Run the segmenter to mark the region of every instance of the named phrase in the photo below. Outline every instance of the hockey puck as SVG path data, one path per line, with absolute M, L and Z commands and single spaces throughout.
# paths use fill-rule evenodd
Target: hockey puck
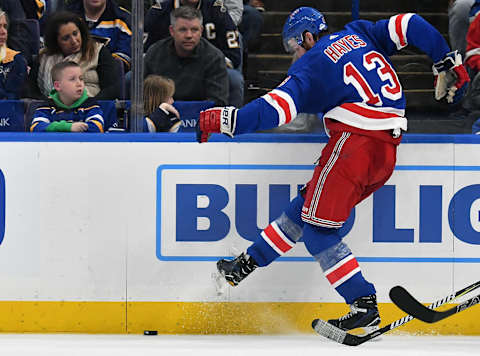
M 159 333 L 155 330 L 144 330 L 144 335 L 156 335 Z

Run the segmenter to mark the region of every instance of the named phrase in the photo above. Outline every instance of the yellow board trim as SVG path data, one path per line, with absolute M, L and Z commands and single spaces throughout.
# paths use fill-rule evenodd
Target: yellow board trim
M 65 332 L 80 333 L 126 333 L 126 304 L 121 302 L 84 302 L 40 301 L 36 302 L 26 301 L 0 301 L 0 332 L 22 332 L 45 333 Z
M 145 330 L 156 330 L 161 334 L 271 334 L 312 333 L 310 325 L 313 318 L 335 318 L 349 311 L 347 306 L 340 303 L 249 302 L 98 302 L 40 301 L 36 302 L 26 301 L 0 301 L 0 332 L 24 332 L 47 333 L 63 332 L 80 333 L 141 333 Z M 464 335 L 480 335 L 480 307 L 474 307 L 469 310 L 438 323 L 428 324 L 415 320 L 397 329 L 399 333 L 420 334 Z M 403 312 L 390 303 L 379 304 L 380 313 L 383 319 L 382 326 L 404 316 Z

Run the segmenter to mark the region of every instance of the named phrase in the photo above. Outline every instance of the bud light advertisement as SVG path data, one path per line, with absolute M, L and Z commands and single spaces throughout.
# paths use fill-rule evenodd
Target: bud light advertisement
M 222 257 L 232 255 L 230 248 L 233 244 L 241 251 L 257 238 L 268 223 L 280 215 L 291 199 L 297 195 L 299 190 L 311 177 L 314 165 L 233 165 L 160 165 L 157 170 L 157 224 L 156 228 L 157 242 L 156 250 L 157 258 L 163 261 L 215 261 Z M 399 165 L 386 185 L 377 191 L 354 209 L 342 230 L 347 243 L 361 250 L 357 253 L 359 261 L 374 262 L 457 262 L 480 263 L 480 257 L 452 257 L 455 246 L 480 246 L 480 184 L 476 184 L 472 173 L 480 171 L 480 167 L 432 166 L 417 166 Z M 300 242 L 294 249 L 278 261 L 299 262 L 314 261 Z M 454 178 L 463 175 L 458 181 L 466 182 L 470 180 L 471 184 L 457 185 Z

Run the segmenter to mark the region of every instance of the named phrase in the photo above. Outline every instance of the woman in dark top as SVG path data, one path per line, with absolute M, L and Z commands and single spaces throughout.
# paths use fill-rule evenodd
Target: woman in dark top
M 44 38 L 45 42 L 45 48 L 40 53 L 32 68 L 30 81 L 33 92 L 31 96 L 43 98 L 48 96 L 53 87 L 51 76 L 51 68 L 57 63 L 63 61 L 72 61 L 80 64 L 88 96 L 93 97 L 98 100 L 112 100 L 120 97 L 120 92 L 118 84 L 117 65 L 109 50 L 102 44 L 92 39 L 85 23 L 81 18 L 70 12 L 62 11 L 54 14 L 47 21 Z

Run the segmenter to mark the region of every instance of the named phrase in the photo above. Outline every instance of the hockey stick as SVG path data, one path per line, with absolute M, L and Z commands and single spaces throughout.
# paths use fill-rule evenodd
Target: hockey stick
M 381 328 L 363 336 L 353 335 L 328 323 L 324 320 L 318 319 L 313 320 L 312 325 L 313 329 L 319 334 L 332 340 L 339 343 L 351 346 L 357 346 L 364 343 L 409 322 L 415 318 L 411 315 L 407 315 Z M 431 309 L 438 307 L 480 287 L 480 281 L 460 290 L 455 293 L 436 301 L 427 307 Z
M 432 310 L 426 307 L 417 300 L 404 288 L 400 286 L 396 286 L 391 289 L 390 293 L 390 297 L 395 304 L 402 310 L 418 319 L 428 323 L 434 323 L 444 319 L 450 316 L 465 310 L 475 305 L 480 303 L 480 294 L 473 297 L 461 303 L 456 306 L 444 311 L 438 311 Z M 477 288 L 473 287 L 462 293 L 463 295 Z M 480 285 L 480 282 L 476 282 L 477 286 Z

